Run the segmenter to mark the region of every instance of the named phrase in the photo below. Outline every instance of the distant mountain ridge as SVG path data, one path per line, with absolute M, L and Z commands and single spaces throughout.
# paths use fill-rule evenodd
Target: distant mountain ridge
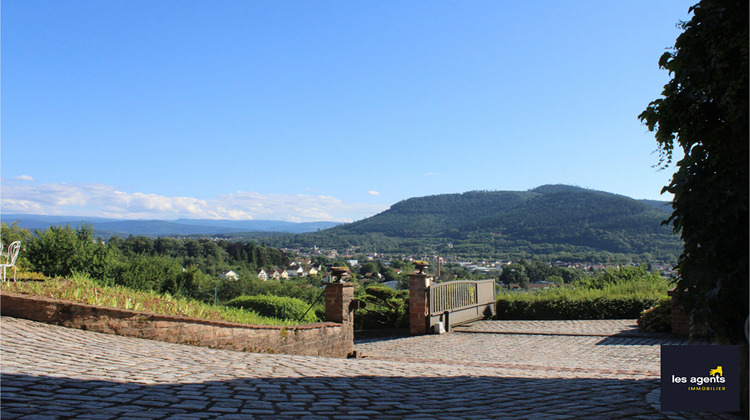
M 308 222 L 298 223 L 281 221 L 259 220 L 225 220 L 203 219 L 180 219 L 172 221 L 154 220 L 124 220 L 111 218 L 91 217 L 34 215 L 30 214 L 2 214 L 0 218 L 2 222 L 9 223 L 18 222 L 19 227 L 32 230 L 49 228 L 51 226 L 63 225 L 80 226 L 82 222 L 93 226 L 97 237 L 140 235 L 153 237 L 174 235 L 178 236 L 199 235 L 226 235 L 236 233 L 258 232 L 302 233 L 311 232 L 336 226 L 340 224 L 336 222 Z
M 673 260 L 679 253 L 681 242 L 662 221 L 669 217 L 671 210 L 669 203 L 650 200 L 636 200 L 622 195 L 565 185 L 545 185 L 528 191 L 477 191 L 412 198 L 394 204 L 390 209 L 368 218 L 322 231 L 282 238 L 269 242 L 277 246 L 353 247 L 372 252 L 412 252 L 429 250 L 442 254 L 535 256 L 541 254 L 550 256 L 557 255 L 601 253 L 640 255 L 645 259 Z
M 261 220 L 246 220 L 179 219 L 172 221 L 142 220 L 124 220 L 88 217 L 0 214 L 0 220 L 7 223 L 18 221 L 20 228 L 43 229 L 53 225 L 79 226 L 82 221 L 93 225 L 97 236 L 103 237 L 136 235 L 155 236 L 186 236 L 193 235 L 235 237 L 254 240 L 261 237 L 267 245 L 277 247 L 313 247 L 370 252 L 383 252 L 413 254 L 431 253 L 477 257 L 518 258 L 538 258 L 599 261 L 611 254 L 642 261 L 675 261 L 682 248 L 682 241 L 661 223 L 669 217 L 671 210 L 669 203 L 652 200 L 636 200 L 622 195 L 565 185 L 545 185 L 526 191 L 475 191 L 410 198 L 394 204 L 386 211 L 352 223 L 319 222 L 301 223 Z

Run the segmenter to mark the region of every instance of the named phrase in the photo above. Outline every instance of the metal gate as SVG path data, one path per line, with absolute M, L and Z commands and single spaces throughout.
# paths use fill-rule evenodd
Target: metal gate
M 450 327 L 496 314 L 496 288 L 494 280 L 483 280 L 479 281 L 467 280 L 461 280 L 443 283 L 434 283 L 429 286 L 429 319 L 428 330 L 435 332 L 441 332 L 450 331 Z

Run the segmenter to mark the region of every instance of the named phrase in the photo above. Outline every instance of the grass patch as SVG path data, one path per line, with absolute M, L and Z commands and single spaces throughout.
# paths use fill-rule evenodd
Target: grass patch
M 311 308 L 311 305 L 299 299 L 285 296 L 261 295 L 255 296 L 240 296 L 227 302 L 226 305 L 230 307 L 241 308 L 247 310 L 251 310 L 261 315 L 286 319 L 296 320 L 303 323 L 314 323 L 319 321 L 316 311 Z
M 136 291 L 120 286 L 104 286 L 83 275 L 74 275 L 69 279 L 46 279 L 42 281 L 11 282 L 1 282 L 0 290 L 5 291 L 43 297 L 84 303 L 97 306 L 101 306 L 160 314 L 182 316 L 208 320 L 239 323 L 253 325 L 294 325 L 298 322 L 259 315 L 253 312 L 238 308 L 210 305 L 198 301 L 161 294 L 152 291 L 146 292 Z

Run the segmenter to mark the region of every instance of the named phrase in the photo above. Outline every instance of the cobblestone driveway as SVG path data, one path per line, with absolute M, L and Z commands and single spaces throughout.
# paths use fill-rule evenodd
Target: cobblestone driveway
M 232 352 L 99 334 L 2 317 L 1 413 L 3 419 L 28 418 L 132 419 L 157 418 L 311 418 L 359 419 L 378 418 L 643 418 L 717 418 L 713 415 L 661 413 L 658 408 L 658 347 L 664 339 L 630 336 L 609 330 L 601 335 L 561 335 L 560 329 L 573 327 L 552 323 L 536 326 L 545 334 L 497 333 L 521 325 L 480 323 L 447 335 L 359 341 L 356 347 L 366 358 L 354 360 Z M 592 330 L 603 325 L 588 324 Z
M 686 340 L 658 334 L 644 334 L 639 331 L 635 322 L 631 320 L 591 320 L 587 321 L 479 321 L 467 326 L 456 327 L 451 334 L 410 337 L 387 340 L 363 340 L 357 347 L 365 356 L 385 360 L 422 361 L 483 367 L 494 367 L 522 372 L 524 376 L 543 377 L 558 375 L 569 377 L 630 379 L 658 379 L 660 375 L 660 344 L 686 344 Z

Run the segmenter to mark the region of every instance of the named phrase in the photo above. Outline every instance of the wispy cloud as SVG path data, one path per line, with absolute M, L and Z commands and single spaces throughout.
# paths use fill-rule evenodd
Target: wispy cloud
M 374 196 L 379 196 L 380 194 L 380 192 L 372 190 L 367 192 L 369 193 L 367 194 Z
M 138 192 L 132 193 L 124 192 L 113 186 L 101 184 L 73 184 L 59 183 L 37 184 L 25 182 L 15 182 L 20 176 L 9 180 L 3 180 L 1 206 L 3 213 L 21 213 L 93 216 L 127 219 L 157 219 L 170 220 L 180 218 L 200 218 L 246 220 L 253 219 L 283 220 L 296 222 L 313 221 L 348 221 L 357 220 L 385 210 L 388 206 L 360 203 L 351 203 L 332 196 L 300 194 L 296 195 L 270 194 L 242 191 L 233 192 L 206 199 L 158 195 Z

